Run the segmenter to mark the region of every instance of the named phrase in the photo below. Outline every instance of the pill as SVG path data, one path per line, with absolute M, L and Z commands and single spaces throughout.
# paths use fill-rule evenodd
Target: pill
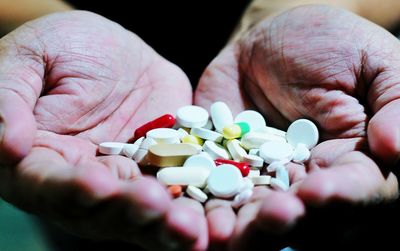
M 278 167 L 276 170 L 276 174 L 275 178 L 281 181 L 285 184 L 285 186 L 289 187 L 290 183 L 289 182 L 289 176 L 288 172 L 285 167 Z
M 203 128 L 195 127 L 191 129 L 190 134 L 197 136 L 203 139 L 213 141 L 219 143 L 221 142 L 223 138 L 222 134 Z
M 134 155 L 133 158 L 136 163 L 143 166 L 148 164 L 147 161 L 147 156 L 148 150 L 144 149 L 138 149 Z
M 247 153 L 240 145 L 240 142 L 237 140 L 236 139 L 228 141 L 227 146 L 229 152 L 232 157 L 235 161 L 242 162 L 244 157 L 248 154 Z
M 257 132 L 263 133 L 272 134 L 276 136 L 283 137 L 281 138 L 286 138 L 286 133 L 285 131 L 272 127 L 266 126 L 264 127 L 263 127 L 257 130 Z
M 132 158 L 136 152 L 139 148 L 139 146 L 134 144 L 124 144 L 122 151 L 122 154 L 127 157 L 130 158 Z
M 204 140 L 196 136 L 192 135 L 189 135 L 188 133 L 188 135 L 182 138 L 182 143 L 194 144 L 199 145 L 203 145 L 204 141 Z
M 289 144 L 285 142 L 275 141 L 270 141 L 265 143 L 260 147 L 260 151 L 259 153 L 261 158 L 263 158 L 266 163 L 271 163 L 275 161 L 283 160 L 287 159 L 291 160 L 293 152 L 293 147 Z
M 284 184 L 281 180 L 275 178 L 271 178 L 270 183 L 271 187 L 277 190 L 280 190 L 285 191 L 289 190 L 289 187 Z
M 236 209 L 249 202 L 253 194 L 253 190 L 251 189 L 247 189 L 242 191 L 234 197 L 234 199 L 231 204 L 233 208 L 237 208 Z
M 179 133 L 174 129 L 168 128 L 159 128 L 151 130 L 146 134 L 147 138 L 153 138 L 157 143 L 168 144 L 180 143 L 179 137 Z
M 264 133 L 254 132 L 250 132 L 246 134 L 241 138 L 241 144 L 244 148 L 248 149 L 252 149 L 254 148 L 259 149 L 261 146 L 263 144 L 270 141 L 275 141 L 286 142 L 286 139 L 276 135 Z
M 249 178 L 253 177 L 260 176 L 260 172 L 261 173 L 259 169 L 253 170 L 255 169 L 250 169 L 249 173 L 247 177 Z
M 180 185 L 185 186 L 190 185 L 202 188 L 207 184 L 207 178 L 209 177 L 210 171 L 206 168 L 193 168 L 171 167 L 167 167 L 169 168 L 164 168 L 157 172 L 157 178 L 160 183 L 167 185 Z
M 248 154 L 250 155 L 254 155 L 259 156 L 259 149 L 257 148 L 254 148 L 250 149 Z
M 171 128 L 173 127 L 175 123 L 175 119 L 172 115 L 168 114 L 166 114 L 149 122 L 136 129 L 134 133 L 134 139 L 136 140 L 144 136 L 151 130 L 158 128 Z
M 238 169 L 238 168 L 232 165 L 228 164 L 223 164 L 216 168 L 212 169 L 209 175 L 207 182 L 208 187 L 210 191 L 214 196 L 222 198 L 229 198 L 235 196 L 239 191 L 242 186 L 242 175 Z
M 212 121 L 209 119 L 208 118 L 207 124 L 204 126 L 202 127 L 209 130 L 213 130 L 214 127 Z
M 178 123 L 183 126 L 186 127 L 190 128 L 195 127 L 202 127 L 206 125 L 208 121 L 209 116 L 207 111 L 203 108 L 198 106 L 191 105 L 189 106 L 185 106 L 178 109 L 177 112 L 176 118 Z
M 225 165 L 227 164 L 235 166 L 241 173 L 243 177 L 245 177 L 249 174 L 250 170 L 250 168 L 248 164 L 246 163 L 233 161 L 233 160 L 220 159 L 216 159 L 215 162 L 216 166 Z
M 203 145 L 203 147 L 204 151 L 208 153 L 213 160 L 218 159 L 230 159 L 230 156 L 228 152 L 220 145 L 212 141 L 206 141 Z
M 210 192 L 208 186 L 206 185 L 204 189 L 202 191 L 207 194 L 211 193 Z
M 269 185 L 271 181 L 271 176 L 267 175 L 259 175 L 261 176 L 257 176 L 251 177 L 251 179 L 252 181 L 255 186 L 260 185 Z
M 222 132 L 223 128 L 226 126 L 233 124 L 233 116 L 231 111 L 227 105 L 223 102 L 218 101 L 220 102 L 216 102 L 211 105 L 210 110 L 212 121 L 217 132 Z
M 112 155 L 117 155 L 121 154 L 125 143 L 115 142 L 104 142 L 99 144 L 99 152 L 103 154 Z
M 216 165 L 209 155 L 205 153 L 201 153 L 199 154 L 193 155 L 191 156 L 184 162 L 183 167 L 195 168 L 197 167 L 206 168 L 210 170 L 216 167 Z
M 259 168 L 263 167 L 264 162 L 263 158 L 259 157 L 260 156 L 253 155 L 247 154 L 249 155 L 244 156 L 242 161 L 249 164 L 249 165 L 253 167 L 257 167 Z
M 268 165 L 267 170 L 269 172 L 274 172 L 280 167 L 285 167 L 285 164 L 289 162 L 291 162 L 287 159 L 283 159 L 285 160 L 275 161 L 274 161 Z
M 168 189 L 169 194 L 174 198 L 180 197 L 182 194 L 182 186 L 178 185 L 171 185 L 173 186 L 168 186 L 167 191 Z
M 310 158 L 311 154 L 309 150 L 305 144 L 300 143 L 299 145 L 298 143 L 294 150 L 293 157 L 292 161 L 296 163 L 303 163 L 307 161 Z
M 259 113 L 255 111 L 251 110 L 245 110 L 247 111 L 243 111 L 236 116 L 234 120 L 235 123 L 241 122 L 245 122 L 250 125 L 251 130 L 256 131 L 266 126 L 266 123 L 264 117 Z
M 305 144 L 309 150 L 310 149 L 313 148 L 318 142 L 319 138 L 319 134 L 317 126 L 311 121 L 306 119 L 299 119 L 290 124 L 286 134 L 286 138 L 289 144 L 290 144 L 294 147 L 295 147 L 300 143 Z
M 183 138 L 188 135 L 190 134 L 186 131 L 186 130 L 182 128 L 178 128 L 177 131 L 179 139 L 182 140 L 182 138 Z
M 158 144 L 150 147 L 147 155 L 147 159 L 150 164 L 159 167 L 178 166 L 182 166 L 186 159 L 191 156 L 198 153 L 198 149 L 190 144 Z
M 135 141 L 133 144 L 139 146 L 140 148 L 140 146 L 144 140 L 145 139 L 144 135 L 143 137 L 141 137 L 136 140 Z
M 244 177 L 242 181 L 242 187 L 240 188 L 240 192 L 247 189 L 253 189 L 254 185 L 251 179 L 252 178 L 246 177 Z
M 222 131 L 222 134 L 224 138 L 229 139 L 233 139 L 242 137 L 244 135 L 250 131 L 250 127 L 248 123 L 244 122 L 238 122 L 224 127 Z
M 204 203 L 208 198 L 207 194 L 203 192 L 203 191 L 198 188 L 194 186 L 189 185 L 186 190 L 186 192 L 189 196 L 198 201 L 202 203 Z
M 150 146 L 155 145 L 158 143 L 152 138 L 150 136 L 149 138 L 145 138 L 142 142 L 139 147 L 141 149 L 148 150 Z

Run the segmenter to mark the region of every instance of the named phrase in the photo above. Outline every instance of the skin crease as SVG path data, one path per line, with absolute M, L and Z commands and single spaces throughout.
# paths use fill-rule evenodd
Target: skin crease
M 1 124 L 0 163 L 0 196 L 23 209 L 37 214 L 76 234 L 99 239 L 119 239 L 135 243 L 152 250 L 165 250 L 178 246 L 191 250 L 204 250 L 208 242 L 208 233 L 204 212 L 197 202 L 190 200 L 177 202 L 172 200 L 164 188 L 152 177 L 142 176 L 136 164 L 121 156 L 96 156 L 97 144 L 106 141 L 127 142 L 133 135 L 135 128 L 165 113 L 173 113 L 180 107 L 192 103 L 192 92 L 188 79 L 180 69 L 164 59 L 135 35 L 115 23 L 89 12 L 75 11 L 49 15 L 25 24 L 0 40 L 0 120 Z
M 397 178 L 391 173 L 382 171 L 370 156 L 380 163 L 384 163 L 383 169 L 393 166 L 400 152 L 398 130 L 400 107 L 398 103 L 398 70 L 400 66 L 400 44 L 398 40 L 382 28 L 347 11 L 325 6 L 310 5 L 289 10 L 280 15 L 264 20 L 252 28 L 237 41 L 231 43 L 212 61 L 203 74 L 195 93 L 195 103 L 208 109 L 215 100 L 226 102 L 235 114 L 246 109 L 257 109 L 266 116 L 268 124 L 285 130 L 291 121 L 301 118 L 308 118 L 315 122 L 319 128 L 322 142 L 313 149 L 311 158 L 304 169 L 294 163 L 288 166 L 292 186 L 288 194 L 261 187 L 253 197 L 253 202 L 243 206 L 229 222 L 214 220 L 233 213 L 231 209 L 214 201 L 212 209 L 208 211 L 210 228 L 215 235 L 210 236 L 211 244 L 219 245 L 224 241 L 229 243 L 223 247 L 232 250 L 258 250 L 256 243 L 263 242 L 262 249 L 286 247 L 291 240 L 287 235 L 284 243 L 277 243 L 278 237 L 269 238 L 272 232 L 284 234 L 296 228 L 296 222 L 310 218 L 308 207 L 315 206 L 327 208 L 335 202 L 350 205 L 368 206 L 384 201 L 391 201 L 397 197 Z

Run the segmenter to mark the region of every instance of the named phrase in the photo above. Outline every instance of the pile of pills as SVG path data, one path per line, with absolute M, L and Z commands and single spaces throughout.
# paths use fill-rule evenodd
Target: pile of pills
M 270 186 L 274 189 L 286 191 L 290 188 L 289 173 L 284 165 L 291 161 L 302 164 L 309 159 L 311 149 L 317 144 L 319 136 L 318 130 L 314 123 L 305 119 L 296 120 L 289 127 L 286 132 L 266 125 L 264 117 L 258 112 L 251 110 L 247 110 L 240 113 L 234 118 L 228 106 L 223 102 L 215 102 L 210 108 L 210 115 L 204 108 L 197 106 L 187 106 L 179 108 L 175 117 L 169 114 L 164 115 L 136 129 L 134 136 L 134 143 L 104 142 L 99 145 L 99 152 L 103 154 L 120 154 L 133 159 L 143 168 L 150 166 L 158 167 L 157 178 L 159 182 L 167 186 L 168 190 L 173 197 L 186 195 L 203 203 L 212 196 L 232 200 L 232 207 L 237 208 L 248 202 L 252 195 L 254 186 Z

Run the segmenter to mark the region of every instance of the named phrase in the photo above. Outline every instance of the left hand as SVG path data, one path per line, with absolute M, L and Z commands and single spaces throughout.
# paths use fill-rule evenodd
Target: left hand
M 265 187 L 256 188 L 252 201 L 241 208 L 236 216 L 231 208 L 218 200 L 210 201 L 207 206 L 211 243 L 220 243 L 230 239 L 230 247 L 236 250 L 253 250 L 257 238 L 261 236 L 264 248 L 274 240 L 265 240 L 265 233 L 282 233 L 297 227 L 298 219 L 313 217 L 308 210 L 313 205 L 328 207 L 339 201 L 341 205 L 374 205 L 378 202 L 393 200 L 397 195 L 397 179 L 391 172 L 384 172 L 380 169 L 394 164 L 400 151 L 400 142 L 398 131 L 400 104 L 398 91 L 400 79 L 397 73 L 400 66 L 400 44 L 397 39 L 380 27 L 346 11 L 324 6 L 306 6 L 289 10 L 278 16 L 262 21 L 239 40 L 229 45 L 213 60 L 204 73 L 195 94 L 195 104 L 208 108 L 215 100 L 225 101 L 235 113 L 253 107 L 266 115 L 269 125 L 285 129 L 291 121 L 304 117 L 312 119 L 319 126 L 322 142 L 313 149 L 311 159 L 306 167 L 293 164 L 288 165 L 292 185 L 289 193 L 285 193 L 271 190 Z M 368 149 L 381 166 L 378 166 L 363 150 Z M 335 215 L 327 215 L 323 220 L 329 221 L 330 217 L 339 217 L 335 211 Z

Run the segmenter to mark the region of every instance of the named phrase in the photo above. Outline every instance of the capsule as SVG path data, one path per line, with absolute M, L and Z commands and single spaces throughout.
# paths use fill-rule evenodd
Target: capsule
M 217 159 L 214 161 L 217 166 L 224 164 L 230 164 L 238 168 L 241 173 L 243 177 L 245 177 L 249 174 L 250 170 L 250 166 L 246 163 L 242 162 L 238 162 L 231 160 L 221 159 Z
M 172 115 L 168 114 L 166 114 L 162 116 L 143 125 L 135 130 L 134 135 L 134 139 L 132 140 L 135 140 L 146 135 L 147 132 L 153 129 L 160 128 L 171 128 L 173 127 L 175 123 L 175 119 Z
M 224 138 L 229 139 L 233 139 L 242 137 L 242 136 L 250 131 L 250 127 L 248 123 L 244 122 L 239 122 L 231 125 L 227 126 L 223 128 L 223 134 Z

